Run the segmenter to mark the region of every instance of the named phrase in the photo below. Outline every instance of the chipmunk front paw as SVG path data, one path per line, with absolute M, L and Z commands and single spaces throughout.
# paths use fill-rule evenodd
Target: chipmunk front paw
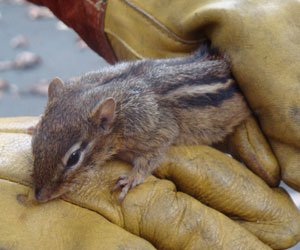
M 116 189 L 122 188 L 122 190 L 118 197 L 118 200 L 121 202 L 129 190 L 142 183 L 144 179 L 144 177 L 140 174 L 137 172 L 131 172 L 127 175 L 120 175 L 116 184 L 112 190 L 113 191 L 118 190 Z

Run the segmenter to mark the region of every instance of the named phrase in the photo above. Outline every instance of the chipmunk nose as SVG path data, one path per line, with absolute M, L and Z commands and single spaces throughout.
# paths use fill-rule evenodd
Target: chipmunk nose
M 45 193 L 42 188 L 35 188 L 35 199 L 40 203 L 46 202 L 50 199 L 45 195 Z
M 39 201 L 40 193 L 41 193 L 41 189 L 39 188 L 35 188 L 35 198 L 38 202 Z

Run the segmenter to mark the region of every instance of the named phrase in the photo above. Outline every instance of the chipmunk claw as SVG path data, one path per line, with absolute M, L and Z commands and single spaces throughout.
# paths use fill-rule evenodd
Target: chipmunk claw
M 117 190 L 120 188 L 122 188 L 122 190 L 118 197 L 119 202 L 121 202 L 130 189 L 132 189 L 136 186 L 142 183 L 144 178 L 143 177 L 141 174 L 137 173 L 130 173 L 127 175 L 120 175 L 117 182 L 115 186 L 113 187 L 112 192 Z

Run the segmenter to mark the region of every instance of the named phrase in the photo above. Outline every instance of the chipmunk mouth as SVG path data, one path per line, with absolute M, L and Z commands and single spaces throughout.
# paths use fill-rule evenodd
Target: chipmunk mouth
M 58 198 L 64 194 L 65 192 L 63 190 L 56 192 L 52 192 L 48 190 L 50 189 L 44 188 L 35 188 L 34 194 L 35 192 L 35 198 L 37 202 L 41 203 L 45 203 L 51 200 Z
M 50 200 L 50 194 L 44 191 L 46 190 L 42 188 L 41 189 L 39 188 L 35 188 L 35 191 L 34 192 L 36 201 L 38 201 L 40 203 L 44 203 Z

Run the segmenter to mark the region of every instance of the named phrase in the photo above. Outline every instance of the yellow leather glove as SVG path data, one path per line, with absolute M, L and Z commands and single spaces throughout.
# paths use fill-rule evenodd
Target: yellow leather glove
M 106 12 L 104 29 L 119 60 L 123 60 L 147 57 L 153 57 L 157 58 L 175 56 L 189 53 L 197 47 L 204 37 L 208 37 L 214 46 L 218 47 L 228 55 L 232 62 L 232 70 L 255 115 L 258 117 L 263 133 L 254 118 L 250 118 L 231 139 L 231 148 L 235 155 L 243 159 L 247 166 L 260 176 L 271 186 L 278 186 L 280 179 L 280 172 L 283 180 L 290 186 L 300 192 L 300 131 L 299 127 L 300 115 L 300 91 L 299 84 L 300 52 L 299 48 L 300 32 L 300 2 L 295 0 L 284 1 L 280 0 L 265 1 L 257 0 L 233 0 L 229 1 L 217 0 L 185 0 L 162 1 L 154 0 L 108 0 Z M 279 169 L 277 160 L 281 168 Z
M 115 196 L 111 196 L 109 192 L 117 177 L 130 167 L 121 163 L 113 162 L 91 173 L 91 178 L 85 185 L 78 187 L 78 191 L 65 197 L 66 201 L 54 201 L 44 205 L 37 206 L 27 197 L 31 190 L 23 186 L 30 185 L 29 173 L 31 168 L 30 159 L 30 136 L 24 134 L 24 122 L 13 122 L 9 125 L 2 120 L 3 124 L 0 142 L 1 148 L 0 167 L 2 207 L 11 207 L 15 209 L 11 215 L 1 214 L 0 245 L 22 249 L 35 247 L 45 249 L 57 247 L 63 248 L 110 249 L 118 248 L 141 249 L 153 247 L 141 238 L 145 239 L 157 248 L 176 249 L 269 249 L 263 242 L 276 249 L 289 247 L 299 241 L 299 213 L 283 189 L 270 189 L 258 178 L 235 161 L 209 147 L 178 147 L 170 150 L 168 161 L 157 172 L 157 176 L 170 178 L 183 193 L 176 191 L 170 182 L 149 177 L 144 184 L 131 191 L 120 207 L 116 202 Z M 279 76 L 277 90 L 281 90 L 280 82 L 284 79 L 289 81 L 289 72 L 282 72 L 288 62 L 297 60 L 287 60 L 280 61 L 282 54 L 291 59 L 285 52 L 268 48 L 269 41 L 279 49 L 297 39 L 297 30 L 293 26 L 285 28 L 287 14 L 289 23 L 295 24 L 298 2 L 262 1 L 172 1 L 172 9 L 169 1 L 147 1 L 109 0 L 104 28 L 119 59 L 146 57 L 164 57 L 187 53 L 196 48 L 202 38 L 207 35 L 215 45 L 225 50 L 233 62 L 233 71 L 255 112 L 259 117 L 265 132 L 262 116 L 270 123 L 275 119 L 268 114 L 269 109 L 286 107 L 286 102 L 280 103 L 276 106 L 272 101 L 275 91 L 265 87 L 265 81 L 271 82 L 268 72 Z M 250 118 L 231 139 L 233 150 L 257 173 L 271 185 L 277 185 L 279 180 L 279 168 L 270 148 L 254 119 Z M 277 150 L 275 141 L 272 146 L 283 155 L 294 154 L 292 150 Z M 285 161 L 287 168 L 295 172 L 290 166 L 296 157 L 290 157 L 293 161 Z M 277 41 L 276 32 L 286 35 Z M 192 196 L 209 205 L 210 209 L 192 197 Z M 263 97 L 258 104 L 254 99 Z M 90 218 L 85 212 L 95 215 Z M 230 219 L 219 212 L 229 215 Z M 134 236 L 124 230 L 140 236 Z M 283 131 L 279 126 L 276 131 Z M 281 118 L 285 112 L 279 113 Z M 284 137 L 284 133 L 279 134 L 275 134 Z M 248 95 L 253 95 L 252 101 Z M 289 178 L 283 177 L 288 182 Z
M 0 118 L 0 208 L 0 248 L 7 249 L 112 249 L 227 249 L 280 249 L 289 247 L 298 242 L 300 238 L 300 214 L 286 192 L 280 188 L 271 189 L 261 179 L 230 157 L 207 146 L 183 147 L 174 147 L 169 150 L 165 163 L 155 172 L 162 180 L 150 175 L 145 182 L 129 192 L 121 204 L 118 203 L 118 193 L 111 194 L 110 191 L 119 175 L 129 171 L 130 166 L 118 161 L 112 161 L 101 167 L 95 168 L 87 174 L 85 183 L 78 183 L 74 191 L 57 200 L 51 201 L 45 204 L 37 204 L 33 199 L 30 174 L 32 169 L 31 136 L 26 133 L 26 129 L 37 122 L 37 118 Z

